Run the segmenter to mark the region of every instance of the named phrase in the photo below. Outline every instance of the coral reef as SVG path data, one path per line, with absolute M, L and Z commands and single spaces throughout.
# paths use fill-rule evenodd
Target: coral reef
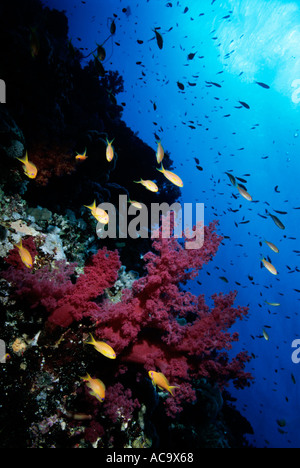
M 49 319 L 53 323 L 62 326 L 70 325 L 72 316 L 76 321 L 88 316 L 97 323 L 96 336 L 105 340 L 114 348 L 122 361 L 143 364 L 147 370 L 154 368 L 164 373 L 177 384 L 183 383 L 175 393 L 175 398 L 168 397 L 168 415 L 181 411 L 181 403 L 195 401 L 195 393 L 190 382 L 200 377 L 212 378 L 214 382 L 224 385 L 228 380 L 233 380 L 236 386 L 242 388 L 248 381 L 251 375 L 242 371 L 249 358 L 246 353 L 241 353 L 230 362 L 226 350 L 231 349 L 231 343 L 238 340 L 238 334 L 226 332 L 238 318 L 243 318 L 248 312 L 246 308 L 232 308 L 237 293 L 214 295 L 214 306 L 211 311 L 205 303 L 203 295 L 197 297 L 180 289 L 180 285 L 198 274 L 203 265 L 209 261 L 215 254 L 221 239 L 215 232 L 215 223 L 205 229 L 205 242 L 203 248 L 195 251 L 184 249 L 174 237 L 156 239 L 153 244 L 156 253 L 150 252 L 144 256 L 147 275 L 134 282 L 131 289 L 124 289 L 121 302 L 113 303 L 104 299 L 103 303 L 93 304 L 89 302 L 92 297 L 99 297 L 104 291 L 95 281 L 91 284 L 85 274 L 79 278 L 80 286 L 76 283 L 73 294 L 65 296 L 63 300 L 64 304 L 56 309 Z M 112 269 L 118 267 L 117 258 L 105 265 L 104 258 L 108 258 L 108 252 L 104 250 L 94 256 L 90 268 L 99 281 L 103 274 L 110 278 Z M 83 291 L 85 301 L 81 302 L 75 299 L 76 307 L 74 311 L 74 298 Z M 90 286 L 84 288 L 85 280 Z M 184 324 L 178 319 L 186 319 Z M 99 263 L 98 256 L 103 257 Z
M 163 397 L 166 415 L 174 418 L 187 405 L 197 404 L 197 381 L 204 378 L 221 389 L 231 380 L 240 389 L 247 385 L 252 376 L 243 370 L 250 357 L 245 353 L 240 353 L 231 361 L 227 353 L 238 338 L 237 334 L 227 332 L 234 322 L 247 314 L 247 308 L 233 308 L 236 293 L 213 295 L 214 307 L 210 310 L 205 303 L 203 294 L 197 297 L 183 290 L 180 286 L 196 276 L 201 268 L 215 255 L 222 238 L 215 233 L 216 224 L 212 223 L 205 231 L 205 242 L 203 248 L 197 251 L 185 250 L 174 237 L 156 239 L 153 243 L 154 250 L 144 256 L 147 274 L 133 282 L 131 289 L 124 289 L 118 301 L 111 301 L 112 294 L 105 294 L 106 290 L 112 289 L 116 283 L 121 265 L 117 251 L 110 251 L 105 247 L 93 255 L 73 284 L 70 278 L 74 273 L 76 266 L 52 259 L 50 269 L 49 264 L 30 271 L 17 262 L 15 249 L 6 259 L 11 265 L 3 275 L 14 289 L 13 295 L 31 308 L 41 308 L 49 314 L 47 335 L 51 329 L 50 341 L 56 327 L 69 328 L 75 321 L 81 325 L 81 336 L 90 329 L 97 336 L 111 345 L 118 355 L 114 365 L 103 365 L 97 377 L 104 375 L 109 382 L 103 412 L 115 423 L 130 419 L 135 408 L 141 406 L 138 398 L 131 399 L 133 389 L 124 387 L 119 378 L 123 379 L 133 388 L 143 386 L 148 378 L 146 371 L 153 369 L 163 372 L 176 388 L 174 396 Z M 23 243 L 33 252 L 34 246 L 30 238 Z M 94 425 L 101 410 L 98 404 L 96 414 L 92 419 Z

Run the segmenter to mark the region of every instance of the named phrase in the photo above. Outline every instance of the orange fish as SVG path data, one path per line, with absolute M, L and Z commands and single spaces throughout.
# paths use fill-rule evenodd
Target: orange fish
M 33 261 L 30 253 L 27 249 L 22 246 L 22 240 L 20 240 L 20 242 L 14 246 L 18 247 L 20 256 L 22 261 L 27 268 L 32 268 L 33 264 Z
M 162 161 L 164 157 L 164 151 L 160 141 L 158 141 L 157 144 L 158 144 L 157 149 L 156 156 L 157 162 L 159 165 Z
M 141 183 L 144 187 L 150 191 L 154 192 L 158 192 L 158 187 L 153 181 L 149 180 L 145 180 L 141 179 L 140 181 L 133 181 L 136 183 Z
M 276 269 L 271 263 L 267 261 L 264 258 L 261 260 L 265 267 L 271 274 L 275 275 L 279 274 L 278 273 Z
M 23 165 L 24 172 L 28 177 L 32 179 L 36 177 L 37 173 L 37 169 L 35 165 L 31 162 L 28 159 L 28 154 L 26 151 L 25 157 L 21 159 L 17 158 L 20 162 L 22 162 L 24 166 Z
M 278 247 L 274 245 L 274 244 L 270 242 L 265 240 L 264 242 L 269 246 L 271 250 L 272 250 L 276 253 L 279 253 L 279 251 Z
M 102 354 L 106 357 L 110 359 L 114 359 L 116 358 L 116 354 L 112 347 L 111 347 L 106 343 L 102 341 L 96 341 L 92 335 L 91 336 L 91 341 L 87 342 L 86 343 L 86 344 L 90 344 L 94 346 L 96 350 Z
M 268 340 L 269 342 L 269 336 L 265 329 L 263 329 L 263 336 L 267 342 Z
M 281 306 L 280 305 L 280 303 L 270 302 L 269 303 L 266 299 L 265 302 L 266 303 L 270 306 L 277 307 Z
M 93 204 L 88 206 L 87 205 L 83 205 L 86 207 L 90 209 L 93 216 L 94 216 L 97 221 L 103 224 L 108 224 L 109 220 L 109 218 L 108 214 L 104 210 L 99 207 L 96 206 L 96 200 L 94 200 Z
M 128 200 L 129 203 L 136 208 L 141 210 L 142 208 L 142 204 L 140 202 L 136 201 Z
M 159 172 L 163 173 L 165 177 L 175 185 L 181 187 L 183 187 L 183 183 L 179 176 L 178 176 L 172 172 L 164 169 L 163 165 L 161 163 L 161 169 L 156 168 Z
M 106 158 L 108 162 L 111 162 L 114 156 L 114 150 L 112 146 L 114 139 L 110 142 L 106 139 L 107 144 L 106 151 Z
M 248 192 L 238 185 L 237 186 L 238 190 L 241 195 L 248 201 L 252 201 L 253 200 L 251 196 Z
M 165 377 L 163 373 L 153 371 L 149 371 L 148 374 L 151 379 L 154 386 L 158 385 L 157 386 L 162 390 L 165 390 L 169 392 L 172 396 L 174 396 L 172 390 L 176 388 L 179 388 L 179 386 L 170 386 L 168 381 L 166 377 Z
M 89 157 L 86 156 L 86 150 L 87 152 L 86 148 L 83 154 L 80 154 L 78 152 L 75 158 L 77 160 L 85 160 Z
M 93 379 L 88 373 L 85 377 L 81 377 L 81 379 L 87 382 L 87 386 L 90 388 L 90 395 L 94 396 L 101 402 L 103 402 L 105 398 L 105 386 L 103 382 L 99 379 Z

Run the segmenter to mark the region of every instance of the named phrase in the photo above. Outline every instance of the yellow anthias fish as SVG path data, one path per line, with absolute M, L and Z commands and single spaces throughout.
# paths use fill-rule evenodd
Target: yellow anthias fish
M 87 386 L 91 389 L 90 394 L 90 395 L 94 396 L 101 402 L 103 402 L 105 398 L 105 386 L 103 382 L 99 379 L 93 379 L 88 373 L 85 377 L 81 377 L 81 379 L 87 382 Z
M 279 274 L 278 273 L 276 269 L 271 263 L 267 261 L 263 258 L 261 259 L 263 260 L 261 260 L 265 267 L 271 274 L 275 275 Z
M 264 241 L 270 248 L 272 250 L 276 253 L 279 253 L 279 249 L 272 243 L 268 241 Z
M 24 166 L 23 165 L 24 172 L 28 177 L 32 179 L 36 177 L 37 173 L 37 168 L 33 163 L 28 160 L 28 155 L 27 150 L 25 156 L 23 159 L 15 158 L 22 162 Z
M 269 336 L 265 329 L 263 329 L 263 335 L 266 341 L 269 341 Z
M 158 145 L 157 148 L 156 157 L 158 165 L 159 164 L 161 163 L 164 157 L 164 150 L 162 146 L 160 141 L 158 141 L 157 144 Z
M 140 181 L 133 181 L 136 183 L 141 183 L 144 187 L 150 191 L 154 192 L 158 192 L 158 187 L 153 181 L 149 180 L 145 180 L 141 179 Z
M 22 240 L 20 240 L 20 242 L 14 246 L 18 247 L 20 256 L 22 261 L 27 268 L 32 268 L 33 264 L 33 261 L 30 253 L 27 249 L 22 246 Z
M 129 203 L 136 208 L 141 210 L 142 208 L 142 204 L 140 202 L 136 201 L 128 200 L 128 204 Z
M 270 302 L 269 303 L 266 299 L 265 301 L 267 305 L 268 304 L 270 306 L 279 307 L 280 305 L 280 303 Z
M 183 183 L 179 176 L 178 176 L 172 172 L 164 169 L 163 165 L 161 163 L 161 169 L 156 168 L 159 172 L 163 173 L 165 177 L 175 185 L 179 187 L 183 187 Z
M 86 152 L 87 150 L 86 148 L 83 154 L 77 153 L 76 157 L 74 158 L 77 160 L 85 160 L 89 157 L 86 156 Z
M 104 210 L 99 207 L 96 206 L 96 200 L 94 200 L 93 204 L 88 206 L 87 205 L 83 205 L 86 207 L 90 209 L 93 216 L 94 216 L 97 221 L 103 224 L 108 224 L 109 220 L 109 218 L 108 214 Z
M 238 185 L 237 186 L 238 190 L 241 195 L 248 201 L 252 201 L 253 200 L 252 197 L 248 192 Z
M 114 139 L 110 142 L 106 139 L 107 144 L 106 151 L 106 158 L 108 162 L 111 162 L 114 156 L 114 150 L 112 146 Z
M 170 386 L 168 381 L 166 377 L 165 377 L 163 373 L 153 371 L 149 371 L 148 374 L 151 379 L 154 386 L 158 385 L 157 386 L 162 390 L 165 390 L 169 392 L 172 396 L 174 396 L 172 391 L 176 388 L 179 388 L 179 386 Z
M 106 343 L 102 341 L 96 341 L 92 335 L 91 336 L 91 341 L 87 342 L 86 343 L 86 344 L 90 344 L 94 346 L 96 350 L 102 354 L 106 357 L 110 359 L 114 359 L 116 358 L 116 354 L 112 347 L 111 347 Z

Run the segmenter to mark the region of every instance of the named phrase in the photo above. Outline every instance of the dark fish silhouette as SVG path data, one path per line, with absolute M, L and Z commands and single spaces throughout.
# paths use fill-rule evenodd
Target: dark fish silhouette
M 285 229 L 285 227 L 281 221 L 274 215 L 273 215 L 270 213 L 267 214 L 272 218 L 272 219 L 276 225 L 278 227 L 283 230 Z
M 274 211 L 279 214 L 284 215 L 288 214 L 289 213 L 285 211 L 281 211 L 275 210 Z
M 224 173 L 229 177 L 230 181 L 233 186 L 236 186 L 236 181 L 235 177 L 231 174 L 227 172 Z
M 269 87 L 267 84 L 260 82 L 256 82 L 256 84 L 257 84 L 263 88 L 266 89 L 270 89 L 270 85 Z
M 155 33 L 157 44 L 160 50 L 161 49 L 163 48 L 163 39 L 161 35 L 157 30 L 158 29 L 154 29 L 153 32 Z
M 116 28 L 115 21 L 113 20 L 110 27 L 110 34 L 113 35 L 115 34 L 116 30 Z
M 197 52 L 193 53 L 188 54 L 187 58 L 189 59 L 187 60 L 192 60 L 195 56 Z
M 223 276 L 219 277 L 219 278 L 226 283 L 228 283 L 229 282 L 227 278 Z
M 213 82 L 209 82 L 205 81 L 205 83 L 216 86 L 217 87 L 221 88 L 222 86 L 218 83 Z
M 247 109 L 250 109 L 250 107 L 247 103 L 242 101 L 238 101 L 241 105 Z

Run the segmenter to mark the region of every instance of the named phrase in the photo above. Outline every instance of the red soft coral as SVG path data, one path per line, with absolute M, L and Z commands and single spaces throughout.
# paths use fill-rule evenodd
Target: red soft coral
M 79 320 L 86 315 L 91 316 L 95 310 L 100 310 L 93 300 L 102 295 L 105 289 L 113 286 L 117 279 L 119 269 L 121 265 L 117 251 L 112 252 L 104 248 L 96 253 L 87 263 L 84 269 L 84 274 L 80 275 L 75 285 L 70 278 L 75 271 L 76 263 L 68 264 L 64 261 L 56 261 L 52 267 L 46 265 L 29 269 L 24 266 L 20 258 L 17 248 L 14 248 L 5 259 L 11 266 L 1 275 L 13 285 L 15 295 L 29 304 L 31 308 L 43 306 L 49 314 L 49 319 L 53 324 L 65 327 L 69 326 L 74 320 Z M 37 253 L 34 241 L 30 238 L 23 242 L 24 247 L 29 248 L 33 258 Z
M 119 361 L 126 363 L 134 362 L 144 367 L 146 371 L 156 370 L 164 373 L 171 385 L 180 385 L 166 401 L 168 415 L 172 415 L 181 410 L 184 402 L 193 402 L 196 397 L 193 384 L 201 377 L 210 379 L 221 387 L 232 381 L 238 388 L 247 385 L 251 376 L 243 370 L 250 357 L 245 353 L 240 353 L 234 359 L 229 358 L 228 352 L 232 347 L 232 343 L 238 340 L 238 334 L 228 332 L 237 319 L 242 319 L 248 312 L 247 308 L 233 308 L 237 293 L 213 295 L 214 306 L 210 309 L 206 304 L 203 295 L 197 296 L 183 290 L 181 285 L 196 277 L 203 265 L 209 262 L 216 253 L 222 238 L 216 234 L 216 222 L 205 229 L 205 241 L 203 247 L 197 250 L 186 250 L 174 237 L 154 239 L 153 246 L 155 251 L 147 253 L 144 257 L 147 274 L 134 282 L 131 290 L 124 290 L 120 302 L 114 303 L 103 297 L 104 290 L 113 286 L 117 278 L 121 264 L 117 251 L 99 250 L 89 261 L 75 284 L 71 283 L 68 274 L 62 270 L 61 284 L 57 281 L 44 282 L 48 272 L 43 270 L 32 273 L 25 272 L 26 278 L 21 280 L 17 277 L 18 294 L 29 297 L 32 304 L 42 303 L 50 314 L 49 321 L 56 325 L 67 327 L 74 321 L 88 316 L 96 326 L 95 335 L 99 338 L 108 342 L 116 351 Z M 15 275 L 19 275 L 22 270 L 17 270 Z
M 214 257 L 222 238 L 215 233 L 216 223 L 212 223 L 209 227 L 205 228 L 205 242 L 203 248 L 198 250 L 186 250 L 173 238 L 159 238 L 152 243 L 157 252 L 150 252 L 144 256 L 147 274 L 134 283 L 131 291 L 124 291 L 121 303 L 113 304 L 106 301 L 93 310 L 92 318 L 97 321 L 97 336 L 109 342 L 114 348 L 122 361 L 142 364 L 146 370 L 157 370 L 163 372 L 171 383 L 180 385 L 180 389 L 175 390 L 175 397 L 169 397 L 167 401 L 169 415 L 181 410 L 183 401 L 194 401 L 195 397 L 192 382 L 201 377 L 210 378 L 221 386 L 225 385 L 229 380 L 233 380 L 236 386 L 244 387 L 252 376 L 244 371 L 245 363 L 250 359 L 246 353 L 241 353 L 234 359 L 230 361 L 227 351 L 231 349 L 232 343 L 238 340 L 238 334 L 227 332 L 237 319 L 242 319 L 248 312 L 247 308 L 233 308 L 236 293 L 213 295 L 214 306 L 211 310 L 206 304 L 202 295 L 198 297 L 181 290 L 181 284 L 197 276 L 202 266 Z
M 98 251 L 90 260 L 84 268 L 84 273 L 78 279 L 73 288 L 58 301 L 57 306 L 49 318 L 49 322 L 65 327 L 69 326 L 74 320 L 79 320 L 83 317 L 92 315 L 100 309 L 93 300 L 102 295 L 105 289 L 113 286 L 117 279 L 119 270 L 121 265 L 117 251 L 108 251 L 105 247 Z
M 48 265 L 32 270 L 25 267 L 16 268 L 13 266 L 9 267 L 6 271 L 2 272 L 1 276 L 11 283 L 14 289 L 14 295 L 28 305 L 33 309 L 39 306 L 43 307 L 50 313 L 56 309 L 58 301 L 66 294 L 70 293 L 74 287 L 69 277 L 74 273 L 76 264 L 72 264 L 68 265 L 65 261 L 57 261 L 54 268 L 50 268 Z
M 65 141 L 67 142 L 47 143 L 35 143 L 29 150 L 30 157 L 29 159 L 36 164 L 38 171 L 36 179 L 36 184 L 46 186 L 50 179 L 54 177 L 60 177 L 67 174 L 70 174 L 76 170 L 76 163 L 74 155 L 70 149 L 75 144 L 71 141 Z
M 137 399 L 132 400 L 132 393 L 130 388 L 125 389 L 123 385 L 119 382 L 114 385 L 107 388 L 105 400 L 103 404 L 103 411 L 115 424 L 118 420 L 122 420 L 126 422 L 130 420 L 135 409 L 141 407 Z

